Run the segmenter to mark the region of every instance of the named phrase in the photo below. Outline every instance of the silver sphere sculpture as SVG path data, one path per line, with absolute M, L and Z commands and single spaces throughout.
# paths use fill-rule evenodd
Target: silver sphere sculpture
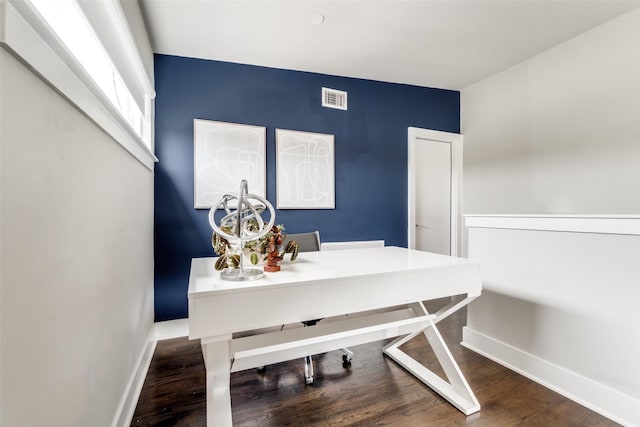
M 237 248 L 240 257 L 239 268 L 227 268 L 221 272 L 220 278 L 224 280 L 241 281 L 261 279 L 265 274 L 261 269 L 251 268 L 244 268 L 243 261 L 243 250 L 245 242 L 259 239 L 268 233 L 274 224 L 275 218 L 275 212 L 273 206 L 263 197 L 248 193 L 247 180 L 241 180 L 240 189 L 237 195 L 225 194 L 216 205 L 212 207 L 209 213 L 209 222 L 214 232 L 228 240 L 231 244 Z M 226 214 L 216 223 L 215 214 L 218 209 L 224 209 Z M 267 224 L 261 215 L 267 208 L 271 216 Z M 235 208 L 229 206 L 231 201 L 236 201 Z M 223 230 L 231 230 L 231 233 Z

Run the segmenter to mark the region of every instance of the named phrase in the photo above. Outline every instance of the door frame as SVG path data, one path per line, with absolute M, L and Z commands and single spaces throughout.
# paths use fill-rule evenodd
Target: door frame
M 408 212 L 407 235 L 408 248 L 415 249 L 416 239 L 415 214 L 416 206 L 415 182 L 416 170 L 416 146 L 419 140 L 429 140 L 447 143 L 451 144 L 451 201 L 450 214 L 451 234 L 450 250 L 452 256 L 460 256 L 459 251 L 461 247 L 460 239 L 462 235 L 462 197 L 463 135 L 459 134 L 412 127 L 408 127 L 408 162 L 407 166 L 408 174 Z

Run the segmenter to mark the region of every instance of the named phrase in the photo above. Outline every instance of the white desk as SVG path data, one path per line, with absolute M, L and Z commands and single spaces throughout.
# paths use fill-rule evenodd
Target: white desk
M 479 411 L 480 406 L 437 329 L 436 324 L 481 294 L 481 282 L 478 264 L 468 260 L 395 247 L 301 253 L 295 263 L 284 263 L 282 272 L 268 273 L 264 279 L 248 282 L 221 281 L 214 267 L 214 258 L 198 258 L 192 260 L 188 294 L 190 339 L 201 339 L 207 375 L 207 426 L 231 426 L 230 373 L 242 370 L 392 337 L 400 337 L 383 348 L 385 353 L 467 415 Z M 400 350 L 399 346 L 423 332 L 431 345 L 450 382 L 444 381 Z M 340 315 L 351 313 L 342 320 L 320 323 L 312 327 L 298 328 L 233 339 L 234 333 Z M 462 295 L 437 313 L 428 313 L 421 301 L 458 295 Z M 357 313 L 401 305 L 396 310 L 361 314 Z

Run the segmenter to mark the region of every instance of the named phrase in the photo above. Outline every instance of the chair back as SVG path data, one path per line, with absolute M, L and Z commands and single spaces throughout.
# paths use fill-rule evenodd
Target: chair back
M 285 247 L 289 241 L 294 240 L 298 243 L 299 248 L 299 252 L 303 252 L 320 251 L 320 236 L 318 231 L 312 231 L 314 232 L 299 233 L 293 234 L 289 234 L 285 237 L 283 245 L 284 243 Z

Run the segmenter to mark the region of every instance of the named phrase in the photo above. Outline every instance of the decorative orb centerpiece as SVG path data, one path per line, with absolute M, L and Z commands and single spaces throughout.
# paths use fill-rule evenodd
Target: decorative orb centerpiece
M 243 250 L 245 242 L 259 239 L 267 234 L 275 223 L 275 212 L 273 206 L 263 197 L 248 193 L 247 180 L 241 180 L 240 189 L 238 195 L 225 194 L 216 205 L 212 207 L 209 213 L 209 222 L 214 232 L 226 239 L 236 250 L 239 257 L 238 268 L 225 268 L 220 275 L 220 279 L 237 281 L 254 280 L 262 278 L 265 274 L 261 269 L 251 268 L 244 268 L 243 257 Z M 224 209 L 225 215 L 217 221 L 215 216 L 218 209 Z M 268 222 L 263 221 L 262 214 L 265 210 L 269 210 L 270 218 Z

